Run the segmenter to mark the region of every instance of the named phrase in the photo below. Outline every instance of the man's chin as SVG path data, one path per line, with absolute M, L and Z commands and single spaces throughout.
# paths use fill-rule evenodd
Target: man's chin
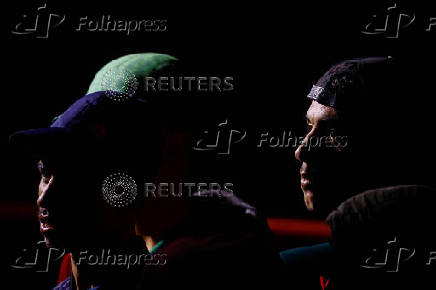
M 309 211 L 314 211 L 315 209 L 314 195 L 312 191 L 308 190 L 303 190 L 304 200 L 306 207 Z
M 325 200 L 321 200 L 311 191 L 304 191 L 304 201 L 307 209 L 311 214 L 314 217 L 321 218 L 319 219 L 324 219 L 333 209 L 331 205 Z

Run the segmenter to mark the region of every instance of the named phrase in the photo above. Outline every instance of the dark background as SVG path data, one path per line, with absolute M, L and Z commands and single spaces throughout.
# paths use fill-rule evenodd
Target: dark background
M 227 94 L 208 94 L 191 111 L 198 111 L 198 124 L 217 124 L 227 118 L 234 129 L 247 130 L 247 139 L 233 148 L 231 155 L 222 155 L 217 159 L 224 175 L 232 180 L 235 192 L 254 204 L 270 217 L 313 218 L 305 210 L 298 182 L 298 166 L 293 155 L 294 148 L 255 148 L 261 133 L 267 132 L 280 136 L 284 130 L 293 132 L 292 136 L 303 136 L 306 96 L 312 85 L 329 66 L 343 59 L 355 57 L 390 55 L 402 60 L 405 72 L 409 73 L 412 90 L 397 96 L 399 100 L 410 103 L 410 109 L 397 117 L 410 123 L 398 140 L 403 146 L 391 149 L 398 152 L 399 163 L 406 154 L 417 163 L 409 163 L 416 168 L 417 181 L 428 182 L 433 174 L 432 139 L 434 119 L 434 98 L 435 30 L 426 33 L 430 16 L 436 17 L 436 12 L 423 4 L 397 4 L 403 12 L 417 14 L 412 25 L 401 30 L 399 38 L 390 39 L 383 35 L 364 35 L 361 31 L 375 13 L 382 14 L 392 2 L 372 4 L 365 1 L 347 3 L 318 3 L 310 1 L 282 3 L 265 2 L 241 5 L 223 2 L 178 4 L 143 1 L 139 2 L 119 1 L 112 3 L 81 3 L 69 4 L 52 1 L 47 3 L 49 9 L 55 13 L 64 13 L 67 17 L 63 24 L 51 30 L 48 39 L 38 39 L 30 35 L 15 35 L 10 32 L 20 20 L 23 13 L 33 13 L 41 2 L 9 1 L 3 3 L 2 30 L 2 101 L 0 117 L 3 172 L 1 201 L 2 245 L 0 257 L 4 266 L 3 274 L 16 284 L 15 289 L 22 289 L 17 285 L 43 281 L 50 278 L 48 274 L 22 270 L 14 270 L 9 267 L 24 248 L 31 248 L 39 240 L 38 225 L 32 206 L 36 198 L 36 168 L 10 153 L 7 147 L 7 137 L 16 130 L 48 126 L 51 120 L 75 100 L 85 94 L 94 74 L 107 62 L 122 55 L 143 52 L 157 52 L 171 54 L 191 65 L 193 74 L 212 76 L 234 76 L 235 91 Z M 80 17 L 98 18 L 110 14 L 113 19 L 167 19 L 167 30 L 163 32 L 133 32 L 128 36 L 123 32 L 75 32 Z

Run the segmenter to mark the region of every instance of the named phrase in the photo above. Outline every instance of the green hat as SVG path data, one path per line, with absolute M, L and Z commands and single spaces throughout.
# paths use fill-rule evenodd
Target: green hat
M 144 78 L 169 66 L 174 64 L 177 60 L 175 57 L 165 54 L 153 53 L 140 53 L 136 54 L 131 54 L 123 56 L 111 61 L 101 68 L 96 74 L 88 90 L 87 94 L 93 93 L 99 91 L 104 91 L 108 92 L 109 96 L 116 100 L 122 100 L 136 94 L 138 90 L 139 85 L 143 82 Z

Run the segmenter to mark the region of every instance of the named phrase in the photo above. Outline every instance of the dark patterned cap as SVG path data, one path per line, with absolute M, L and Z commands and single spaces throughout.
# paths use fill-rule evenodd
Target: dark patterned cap
M 389 55 L 388 57 L 372 57 L 347 60 L 333 66 L 324 74 L 312 88 L 308 96 L 308 98 L 316 101 L 321 104 L 341 110 L 347 107 L 347 103 L 351 101 L 355 102 L 360 98 L 364 97 L 368 93 L 368 89 L 374 81 L 378 81 L 380 76 L 385 72 L 385 68 L 393 61 Z

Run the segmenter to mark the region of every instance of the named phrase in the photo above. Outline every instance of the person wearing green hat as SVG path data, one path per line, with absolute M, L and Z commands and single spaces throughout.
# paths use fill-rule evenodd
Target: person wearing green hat
M 168 75 L 177 71 L 177 59 L 166 54 L 144 53 L 123 56 L 108 63 L 97 73 L 88 90 L 88 94 L 77 101 L 56 119 L 50 127 L 17 132 L 9 138 L 16 149 L 29 151 L 37 163 L 41 178 L 38 195 L 38 202 L 41 232 L 48 246 L 63 246 L 71 253 L 71 274 L 58 284 L 54 289 L 141 289 L 157 286 L 165 288 L 177 284 L 203 288 L 206 283 L 225 286 L 229 284 L 254 285 L 262 280 L 271 280 L 281 265 L 279 257 L 272 244 L 270 231 L 256 209 L 232 194 L 219 190 L 203 190 L 191 195 L 153 197 L 144 195 L 146 182 L 163 183 L 177 183 L 191 181 L 192 130 L 181 102 L 159 93 L 152 95 L 144 92 L 142 84 L 145 77 Z M 109 249 L 123 257 L 141 257 L 143 263 L 121 263 L 92 262 L 91 256 L 105 250 Z M 162 114 L 170 108 L 172 113 Z

